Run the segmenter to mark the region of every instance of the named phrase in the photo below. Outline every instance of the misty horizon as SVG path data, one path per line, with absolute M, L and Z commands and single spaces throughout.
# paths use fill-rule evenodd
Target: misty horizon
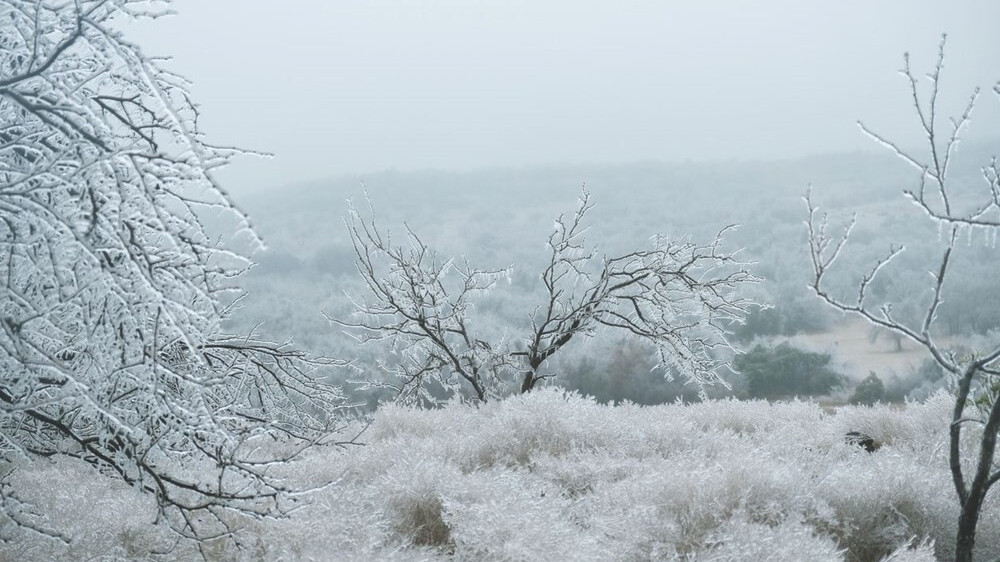
M 1000 5 L 982 0 L 946 6 L 931 2 L 851 2 L 817 6 L 785 1 L 753 6 L 727 0 L 681 6 L 637 0 L 614 6 L 593 3 L 459 2 L 450 0 L 415 6 L 389 0 L 316 5 L 298 1 L 270 10 L 261 4 L 221 0 L 209 3 L 175 2 L 176 16 L 122 27 L 149 55 L 172 54 L 169 68 L 189 78 L 203 112 L 201 124 L 209 142 L 272 153 L 274 158 L 241 158 L 219 175 L 225 186 L 250 189 L 382 171 L 459 170 L 643 162 L 713 162 L 775 160 L 879 149 L 855 124 L 859 120 L 905 145 L 921 141 L 903 79 L 897 74 L 908 51 L 917 76 L 932 70 L 942 33 L 948 33 L 941 103 L 942 117 L 959 114 L 975 85 L 987 89 L 997 82 L 989 58 L 1000 46 L 991 24 L 1000 17 Z M 969 141 L 988 139 L 1000 110 L 994 96 L 983 96 L 965 137 Z

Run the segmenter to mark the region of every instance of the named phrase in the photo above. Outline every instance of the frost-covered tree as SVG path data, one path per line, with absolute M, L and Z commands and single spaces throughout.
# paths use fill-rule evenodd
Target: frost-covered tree
M 895 246 L 861 277 L 852 296 L 828 288 L 829 280 L 844 249 L 855 221 L 851 220 L 841 234 L 833 232 L 826 215 L 819 212 L 811 197 L 807 195 L 809 243 L 813 269 L 812 290 L 835 309 L 861 316 L 874 326 L 899 334 L 925 348 L 937 364 L 955 378 L 957 385 L 950 434 L 950 468 L 961 509 L 958 524 L 955 559 L 964 562 L 972 561 L 978 520 L 987 493 L 1000 479 L 995 452 L 1000 424 L 1000 339 L 971 353 L 951 350 L 941 337 L 943 331 L 938 325 L 939 314 L 949 306 L 945 298 L 950 279 L 963 275 L 963 271 L 953 271 L 954 258 L 979 230 L 995 242 L 1000 226 L 1000 168 L 995 157 L 980 170 L 984 194 L 977 197 L 951 178 L 955 155 L 961 133 L 969 123 L 980 92 L 976 89 L 959 117 L 948 120 L 942 133 L 939 93 L 945 42 L 942 38 L 936 65 L 928 75 L 929 91 L 924 92 L 905 55 L 901 73 L 907 80 L 911 97 L 924 137 L 926 154 L 918 155 L 860 124 L 863 131 L 920 172 L 919 185 L 902 193 L 926 218 L 938 226 L 941 245 L 940 258 L 929 264 L 927 298 L 920 300 L 921 314 L 903 316 L 896 312 L 892 299 L 875 299 L 871 289 L 881 277 L 889 274 L 895 258 L 905 250 L 904 246 Z M 979 444 L 976 458 L 962 458 L 962 441 L 974 438 Z M 912 292 L 892 296 L 902 302 L 921 298 Z M 983 294 L 980 299 L 991 300 L 995 295 Z M 1000 83 L 992 90 L 1000 96 Z
M 39 512 L 21 501 L 9 478 L 18 467 L 45 457 L 69 455 L 157 496 L 163 517 L 184 535 L 202 538 L 228 533 L 237 514 L 262 516 L 281 513 L 285 503 L 284 484 L 268 471 L 324 435 L 341 395 L 312 376 L 316 363 L 291 347 L 220 333 L 220 322 L 241 293 L 235 281 L 251 262 L 244 256 L 261 244 L 244 215 L 233 206 L 212 175 L 238 151 L 205 144 L 197 125 L 198 113 L 182 77 L 167 71 L 124 38 L 111 22 L 165 15 L 169 2 L 138 0 L 0 0 L 0 506 L 0 539 L 21 527 L 61 537 Z M 208 229 L 206 218 L 236 230 L 232 236 Z
M 405 244 L 397 245 L 377 226 L 373 211 L 367 217 L 352 206 L 346 221 L 357 257 L 357 267 L 367 288 L 366 295 L 354 299 L 356 313 L 353 320 L 333 319 L 363 342 L 388 341 L 400 360 L 383 366 L 398 378 L 394 387 L 403 400 L 433 402 L 459 388 L 481 402 L 505 393 L 517 378 L 521 392 L 527 392 L 551 375 L 542 369 L 547 360 L 573 341 L 595 335 L 602 330 L 614 330 L 655 345 L 661 366 L 700 386 L 723 381 L 720 374 L 728 368 L 733 349 L 728 339 L 728 330 L 745 317 L 754 303 L 739 292 L 744 285 L 758 281 L 739 252 L 725 251 L 723 237 L 730 228 L 723 229 L 709 244 L 697 244 L 687 240 L 655 236 L 649 248 L 614 256 L 602 256 L 585 244 L 586 216 L 594 206 L 585 190 L 574 214 L 559 216 L 547 241 L 548 260 L 541 274 L 543 302 L 535 308 L 520 341 L 486 336 L 476 331 L 473 311 L 476 299 L 510 273 L 508 269 L 478 269 L 465 262 L 441 257 L 407 227 Z

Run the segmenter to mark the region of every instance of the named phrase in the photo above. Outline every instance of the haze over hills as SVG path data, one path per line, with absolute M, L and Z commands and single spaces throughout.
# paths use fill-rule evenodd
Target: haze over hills
M 544 243 L 558 214 L 572 212 L 582 189 L 589 191 L 595 204 L 586 241 L 611 254 L 643 247 L 656 234 L 704 241 L 729 224 L 740 225 L 726 237 L 731 248 L 742 247 L 757 264 L 755 271 L 765 279 L 754 295 L 775 307 L 740 335 L 748 343 L 757 338 L 797 336 L 797 346 L 834 355 L 833 364 L 855 381 L 876 370 L 888 377 L 906 377 L 921 361 L 907 353 L 874 355 L 878 364 L 869 365 L 858 355 L 882 353 L 888 340 L 863 342 L 876 334 L 845 335 L 839 321 L 807 288 L 809 275 L 803 195 L 812 185 L 814 199 L 836 219 L 847 220 L 855 211 L 859 218 L 846 259 L 855 261 L 860 271 L 897 241 L 911 245 L 901 262 L 914 265 L 932 248 L 936 235 L 916 209 L 900 193 L 917 185 L 920 173 L 885 150 L 766 162 L 665 163 L 641 162 L 628 165 L 549 166 L 469 171 L 380 172 L 313 182 L 246 194 L 241 201 L 269 245 L 248 277 L 249 296 L 234 321 L 244 329 L 257 325 L 259 334 L 292 337 L 297 344 L 326 355 L 372 361 L 320 313 L 345 318 L 353 311 L 345 295 L 362 293 L 343 217 L 351 200 L 363 208 L 367 191 L 380 226 L 401 237 L 404 223 L 445 256 L 464 257 L 479 267 L 513 267 L 512 287 L 500 287 L 481 305 L 483 323 L 494 323 L 500 332 L 522 324 L 537 302 L 537 276 L 545 258 Z M 956 161 L 955 184 L 979 194 L 979 168 L 990 145 L 963 145 Z M 579 362 L 607 354 L 608 346 L 595 340 L 578 342 L 570 363 L 557 365 L 565 372 L 579 367 Z M 997 306 L 961 304 L 982 309 L 983 320 L 969 332 L 984 331 L 1000 320 Z M 901 268 L 898 277 L 918 285 L 924 274 Z M 980 244 L 970 248 L 972 252 L 993 252 Z M 971 260 L 972 267 L 993 267 Z M 840 279 L 845 290 L 853 281 Z

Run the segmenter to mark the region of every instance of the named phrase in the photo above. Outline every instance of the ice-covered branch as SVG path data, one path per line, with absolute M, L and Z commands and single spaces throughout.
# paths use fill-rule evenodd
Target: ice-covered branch
M 405 245 L 395 245 L 376 223 L 373 212 L 364 217 L 352 205 L 346 222 L 354 244 L 357 266 L 367 289 L 365 297 L 354 297 L 354 320 L 331 319 L 363 343 L 388 340 L 400 360 L 387 367 L 399 383 L 394 389 L 405 399 L 435 402 L 462 386 L 474 397 L 484 401 L 510 388 L 512 375 L 521 375 L 520 390 L 526 393 L 551 375 L 541 371 L 544 363 L 569 343 L 603 329 L 618 330 L 656 346 L 661 362 L 675 368 L 675 372 L 700 385 L 721 381 L 718 372 L 728 366 L 732 348 L 726 336 L 728 330 L 747 315 L 753 303 L 739 293 L 744 285 L 758 281 L 738 252 L 723 250 L 724 230 L 707 246 L 656 236 L 649 248 L 611 257 L 600 257 L 584 243 L 587 213 L 595 206 L 585 190 L 573 215 L 559 215 L 547 242 L 549 258 L 540 276 L 544 301 L 532 312 L 528 331 L 519 347 L 509 348 L 504 341 L 489 341 L 472 330 L 471 310 L 476 299 L 494 287 L 498 278 L 508 275 L 508 269 L 483 270 L 439 256 L 407 228 Z M 438 396 L 431 394 L 429 382 L 437 383 Z
M 806 222 L 813 273 L 811 287 L 818 296 L 835 309 L 860 316 L 872 324 L 908 338 L 925 348 L 939 366 L 953 375 L 957 383 L 954 409 L 950 431 L 949 461 L 954 485 L 961 508 L 956 541 L 956 560 L 971 561 L 980 511 L 987 492 L 1000 479 L 995 471 L 995 450 L 1000 424 L 1000 389 L 992 379 L 1000 361 L 1000 341 L 994 341 L 976 352 L 959 356 L 943 347 L 935 337 L 935 323 L 943 306 L 949 281 L 962 273 L 955 271 L 956 242 L 962 229 L 978 228 L 993 230 L 1000 228 L 1000 177 L 995 156 L 981 171 L 987 188 L 981 202 L 968 211 L 959 211 L 950 174 L 953 159 L 962 132 L 970 122 L 980 91 L 975 88 L 958 118 L 949 119 L 947 132 L 942 135 L 938 108 L 945 42 L 943 36 L 936 63 L 929 75 L 930 87 L 925 100 L 918 80 L 911 69 L 909 56 L 904 56 L 904 67 L 901 73 L 907 81 L 915 113 L 925 137 L 926 155 L 919 157 L 861 124 L 863 131 L 921 173 L 917 188 L 905 190 L 904 195 L 938 226 L 944 248 L 939 259 L 929 265 L 929 295 L 916 318 L 903 319 L 892 313 L 892 301 L 878 305 L 867 298 L 872 283 L 885 273 L 903 247 L 892 247 L 884 257 L 876 261 L 857 283 L 857 295 L 852 299 L 838 295 L 828 287 L 831 271 L 839 269 L 837 261 L 849 239 L 853 218 L 841 236 L 829 235 L 826 215 L 820 215 L 809 193 L 806 197 L 808 216 Z M 982 431 L 979 435 L 979 455 L 971 464 L 961 458 L 963 426 L 969 421 L 981 421 Z M 914 294 L 895 295 L 898 303 L 913 302 Z M 981 418 L 966 413 L 973 407 Z
M 356 311 L 353 320 L 330 318 L 333 322 L 345 328 L 363 343 L 379 340 L 387 340 L 405 359 L 387 368 L 400 383 L 393 388 L 407 401 L 433 402 L 439 399 L 428 394 L 428 383 L 435 380 L 444 390 L 453 387 L 452 379 L 456 376 L 475 399 L 486 400 L 502 394 L 503 376 L 509 362 L 501 347 L 489 343 L 477 335 L 468 315 L 477 297 L 492 289 L 498 280 L 508 275 L 508 269 L 477 269 L 466 263 L 442 258 L 407 227 L 404 245 L 394 245 L 389 235 L 379 230 L 373 212 L 366 218 L 352 205 L 345 221 L 353 242 L 357 268 L 368 290 L 368 296 L 353 299 Z
M 657 236 L 653 239 L 651 248 L 598 259 L 594 251 L 586 249 L 582 239 L 584 217 L 594 207 L 586 190 L 571 221 L 559 216 L 549 242 L 550 260 L 542 276 L 547 298 L 545 304 L 535 310 L 525 351 L 516 353 L 527 363 L 521 390 L 529 390 L 544 376 L 539 369 L 545 361 L 577 336 L 589 336 L 601 327 L 616 329 L 653 344 L 658 350 L 661 363 L 673 368 L 685 378 L 701 385 L 722 380 L 718 376 L 720 368 L 728 366 L 728 356 L 723 350 L 732 351 L 725 332 L 735 323 L 742 321 L 755 303 L 739 294 L 740 287 L 759 280 L 749 272 L 750 263 L 740 258 L 738 252 L 727 252 L 722 249 L 725 234 L 731 227 L 722 230 L 710 244 L 704 245 Z
M 240 151 L 206 145 L 197 125 L 198 113 L 182 77 L 166 71 L 121 36 L 112 23 L 113 18 L 158 17 L 168 12 L 168 3 L 139 0 L 0 0 L 0 197 L 0 457 L 4 462 L 56 455 L 76 458 L 157 496 L 166 518 L 181 533 L 202 538 L 228 533 L 235 512 L 260 517 L 281 514 L 283 483 L 269 476 L 261 442 L 283 442 L 280 458 L 292 459 L 301 446 L 327 437 L 337 424 L 334 415 L 343 401 L 338 389 L 322 383 L 315 370 L 323 366 L 288 347 L 219 334 L 219 325 L 241 292 L 236 280 L 250 264 L 249 253 L 262 245 L 245 215 L 233 205 L 212 174 Z M 0 518 L 28 520 L 11 495 L 5 492 Z M 209 230 L 208 216 L 224 216 L 235 228 L 231 238 Z

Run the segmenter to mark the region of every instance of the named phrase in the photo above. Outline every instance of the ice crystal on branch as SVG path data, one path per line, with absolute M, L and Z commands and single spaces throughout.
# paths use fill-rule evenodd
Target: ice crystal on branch
M 165 70 L 124 38 L 111 23 L 116 18 L 155 17 L 167 13 L 168 3 L 122 0 L 72 2 L 1 0 L 0 9 L 0 359 L 0 451 L 5 467 L 0 483 L 6 520 L 25 526 L 26 514 L 5 482 L 17 460 L 59 455 L 79 458 L 110 474 L 157 495 L 164 515 L 185 535 L 201 537 L 228 532 L 234 514 L 264 515 L 281 511 L 283 484 L 267 476 L 267 465 L 294 457 L 295 445 L 272 457 L 260 451 L 259 440 L 312 441 L 328 428 L 331 408 L 339 404 L 339 393 L 313 378 L 314 363 L 295 350 L 249 338 L 220 336 L 219 327 L 228 307 L 242 294 L 235 281 L 250 263 L 245 253 L 261 244 L 246 218 L 230 201 L 211 173 L 240 151 L 206 144 L 199 130 L 197 106 L 190 100 L 184 79 Z M 220 244 L 202 221 L 208 216 L 227 215 L 236 226 L 232 243 Z M 26 524 L 46 533 L 44 525 Z
M 407 227 L 405 245 L 396 246 L 376 224 L 373 211 L 365 217 L 352 206 L 346 221 L 357 255 L 357 267 L 366 286 L 366 296 L 354 299 L 356 312 L 354 321 L 333 319 L 364 343 L 380 340 L 390 341 L 399 361 L 387 368 L 397 377 L 398 385 L 392 385 L 402 398 L 436 402 L 449 391 L 464 390 L 477 400 L 486 400 L 508 390 L 516 377 L 524 393 L 552 375 L 542 370 L 544 362 L 572 341 L 594 335 L 602 330 L 617 330 L 655 345 L 661 363 L 698 386 L 724 381 L 719 372 L 729 367 L 732 349 L 726 332 L 745 317 L 754 303 L 738 292 L 744 285 L 758 281 L 738 252 L 725 251 L 722 239 L 731 226 L 721 231 L 708 245 L 656 236 L 650 248 L 613 256 L 600 256 L 585 244 L 586 218 L 594 206 L 585 190 L 573 215 L 559 215 L 547 241 L 548 261 L 540 276 L 545 300 L 532 312 L 526 335 L 513 346 L 504 341 L 488 341 L 475 332 L 470 312 L 476 298 L 494 286 L 510 269 L 483 270 L 442 258 Z M 436 397 L 429 389 L 445 390 Z
M 936 64 L 928 75 L 929 91 L 922 90 L 905 54 L 902 75 L 907 81 L 912 105 L 923 134 L 925 154 L 914 153 L 860 124 L 863 131 L 920 172 L 918 187 L 902 191 L 904 196 L 918 207 L 922 214 L 938 226 L 938 241 L 942 247 L 940 258 L 927 264 L 928 275 L 925 289 L 931 296 L 915 305 L 914 291 L 893 295 L 894 301 L 876 302 L 870 290 L 878 279 L 885 278 L 903 249 L 894 245 L 859 280 L 852 296 L 831 288 L 831 274 L 844 268 L 838 260 L 850 236 L 854 221 L 840 234 L 830 233 L 827 216 L 819 211 L 810 194 L 806 195 L 809 247 L 813 272 L 811 287 L 815 294 L 834 309 L 860 316 L 871 324 L 914 342 L 927 351 L 935 363 L 957 381 L 954 408 L 949 430 L 949 463 L 961 510 L 957 525 L 955 559 L 963 562 L 972 561 L 978 526 L 989 490 L 1000 481 L 1000 472 L 995 461 L 997 440 L 1000 435 L 1000 385 L 1000 340 L 993 338 L 971 354 L 954 352 L 941 336 L 941 313 L 948 310 L 947 288 L 956 283 L 956 278 L 966 274 L 955 257 L 961 252 L 963 230 L 970 244 L 973 229 L 984 229 L 990 244 L 1000 226 L 1000 184 L 995 156 L 982 170 L 985 194 L 971 205 L 961 197 L 952 173 L 953 159 L 963 130 L 969 123 L 981 90 L 975 88 L 960 116 L 941 123 L 939 100 L 941 73 L 944 66 L 945 37 L 941 40 Z M 961 442 L 971 437 L 978 441 L 978 451 L 973 456 L 962 452 Z M 910 308 L 910 314 L 894 313 L 895 309 Z M 1000 86 L 993 90 L 1000 95 Z

